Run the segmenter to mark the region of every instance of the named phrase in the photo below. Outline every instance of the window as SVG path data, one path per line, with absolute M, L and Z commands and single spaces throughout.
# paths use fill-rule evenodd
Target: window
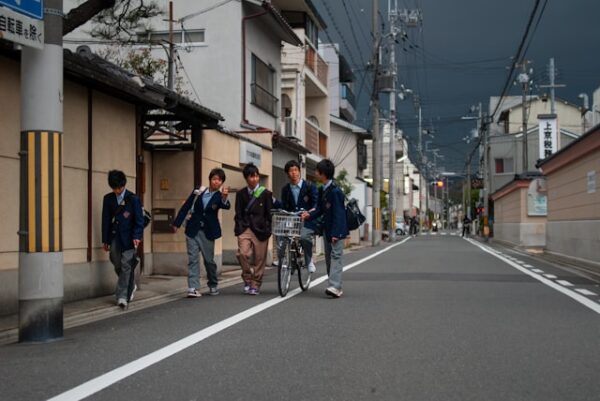
M 205 30 L 173 30 L 173 40 L 174 44 L 183 45 L 191 45 L 189 46 L 205 44 Z M 154 43 L 169 43 L 169 31 L 149 31 L 138 35 L 138 39 L 141 41 L 148 41 Z
M 496 159 L 495 160 L 495 173 L 497 174 L 512 173 L 514 172 L 513 158 L 498 158 Z
M 274 95 L 275 89 L 275 72 L 273 68 L 262 61 L 253 54 L 252 57 L 252 72 L 251 95 L 251 103 L 272 115 L 277 116 L 277 111 L 278 98 Z

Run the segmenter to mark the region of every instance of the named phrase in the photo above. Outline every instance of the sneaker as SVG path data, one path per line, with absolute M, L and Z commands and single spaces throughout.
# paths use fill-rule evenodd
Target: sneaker
M 259 295 L 260 293 L 258 288 L 256 288 L 252 287 L 252 289 L 251 287 L 248 293 L 250 295 Z
M 190 298 L 197 298 L 202 296 L 202 294 L 196 289 L 189 289 L 187 293 L 187 297 Z
M 209 287 L 209 295 L 214 296 L 219 295 L 220 293 L 217 287 Z
M 316 267 L 312 260 L 311 261 L 308 266 L 308 269 L 309 273 L 313 273 L 316 272 Z
M 334 287 L 328 287 L 325 291 L 326 295 L 330 296 L 334 298 L 338 298 L 342 296 L 343 292 L 341 289 L 338 289 Z
M 126 299 L 124 298 L 119 298 L 117 302 L 117 304 L 121 309 L 125 309 L 127 307 L 128 303 Z
M 246 282 L 243 289 L 243 293 L 245 294 L 249 294 L 251 288 L 250 283 Z
M 134 284 L 134 286 L 131 294 L 129 298 L 129 302 L 133 301 L 135 293 L 137 290 L 137 285 Z

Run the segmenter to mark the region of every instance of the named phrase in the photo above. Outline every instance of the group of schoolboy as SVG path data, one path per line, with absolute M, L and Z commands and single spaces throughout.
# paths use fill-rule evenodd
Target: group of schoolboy
M 276 208 L 299 213 L 304 222 L 300 238 L 305 254 L 305 264 L 311 273 L 316 270 L 312 257 L 316 221 L 321 217 L 325 255 L 329 284 L 325 292 L 329 297 L 338 298 L 342 295 L 342 259 L 344 240 L 349 234 L 346 222 L 344 195 L 334 182 L 335 167 L 330 160 L 324 159 L 316 165 L 316 178 L 323 185 L 318 189 L 314 183 L 301 179 L 301 167 L 297 161 L 291 160 L 284 166 L 290 182 L 282 188 L 280 199 L 275 199 L 271 191 L 260 185 L 259 169 L 252 163 L 246 165 L 242 170 L 247 186 L 237 192 L 235 204 L 234 231 L 238 241 L 237 258 L 241 267 L 245 294 L 256 295 L 260 293 L 267 256 L 269 239 L 271 235 L 271 211 Z M 217 167 L 209 173 L 209 187 L 195 188 L 180 209 L 173 223 L 174 233 L 184 224 L 188 259 L 188 285 L 187 296 L 191 298 L 201 297 L 199 257 L 201 253 L 206 271 L 209 295 L 219 295 L 217 269 L 214 259 L 215 240 L 222 236 L 218 215 L 219 209 L 230 209 L 229 188 L 223 185 L 226 179 L 225 172 Z M 118 305 L 125 308 L 132 299 L 136 288 L 133 282 L 136 248 L 142 240 L 143 228 L 143 211 L 139 198 L 125 188 L 126 180 L 124 173 L 114 170 L 109 173 L 108 181 L 112 191 L 104 196 L 102 234 L 104 249 L 110 253 L 110 259 L 118 276 L 116 295 Z

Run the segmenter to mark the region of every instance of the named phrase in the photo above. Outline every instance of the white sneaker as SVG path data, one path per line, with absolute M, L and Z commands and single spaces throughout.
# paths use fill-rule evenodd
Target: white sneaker
M 198 298 L 202 296 L 202 294 L 197 289 L 193 289 L 189 288 L 187 292 L 187 298 Z
M 326 295 L 330 296 L 334 298 L 338 298 L 342 296 L 343 292 L 341 289 L 338 289 L 334 287 L 328 287 L 325 291 Z
M 117 302 L 117 304 L 121 309 L 125 309 L 127 307 L 128 303 L 126 299 L 124 298 L 119 298 Z
M 308 269 L 309 273 L 313 273 L 316 272 L 316 267 L 312 260 L 311 260 L 308 266 Z

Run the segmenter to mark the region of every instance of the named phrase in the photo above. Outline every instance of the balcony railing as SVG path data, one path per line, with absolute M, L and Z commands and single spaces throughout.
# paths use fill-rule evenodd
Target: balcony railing
M 305 136 L 306 148 L 310 150 L 311 153 L 315 154 L 319 154 L 319 132 L 318 128 L 313 125 L 306 120 L 305 129 Z
M 251 83 L 251 103 L 255 105 L 273 116 L 277 118 L 278 106 L 278 98 L 276 97 L 267 90 L 255 83 Z
M 312 46 L 308 45 L 305 54 L 305 63 L 309 68 L 316 76 L 319 81 L 327 88 L 327 83 L 328 65 L 321 57 Z
M 305 122 L 305 144 L 306 148 L 310 150 L 311 153 L 322 156 L 323 157 L 327 157 L 327 149 L 328 139 L 327 135 L 314 124 L 307 119 Z
M 344 83 L 343 82 L 340 86 L 340 98 L 342 99 L 346 99 L 354 108 L 355 106 L 355 96 L 350 86 Z

